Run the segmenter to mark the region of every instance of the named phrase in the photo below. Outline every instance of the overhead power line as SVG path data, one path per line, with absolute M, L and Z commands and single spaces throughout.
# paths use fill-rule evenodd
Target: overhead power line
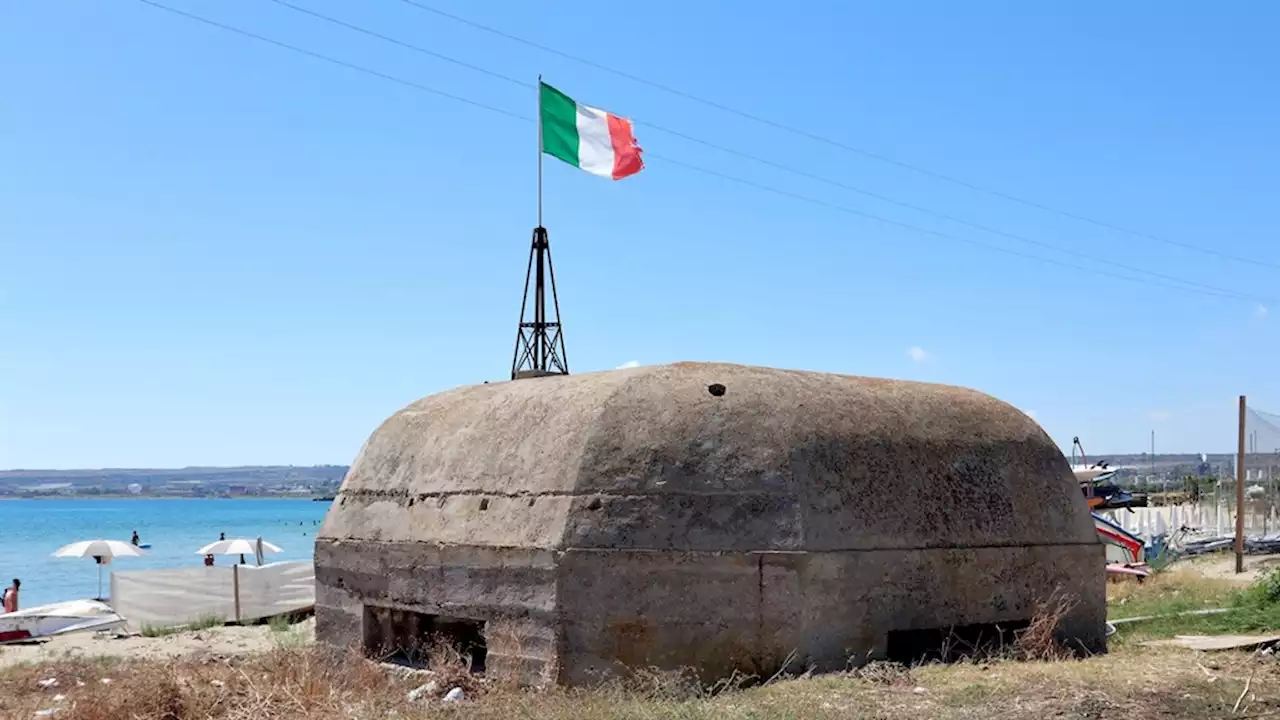
M 395 83 L 510 117 L 523 120 L 528 118 L 497 107 L 391 75 L 372 69 L 286 43 L 249 31 L 222 23 L 151 0 L 137 0 L 144 4 L 220 29 L 247 37 L 326 62 L 374 76 Z
M 1239 300 L 1273 303 L 1271 299 L 1258 297 L 1211 286 L 1200 287 L 1189 281 L 1173 278 L 1177 284 L 1123 274 L 1102 268 L 1082 265 L 1045 257 L 917 226 L 739 177 L 652 153 L 647 152 L 645 157 L 763 191 L 919 233 L 966 244 L 992 251 L 1134 283 L 1153 285 L 1181 291 Z M 535 118 L 493 106 L 396 76 L 287 43 L 163 4 L 154 0 L 137 0 L 144 4 L 200 23 L 348 69 L 527 123 L 537 122 Z
M 501 80 L 523 87 L 536 89 L 536 84 L 515 78 L 432 50 L 424 47 L 403 41 L 398 39 L 309 9 L 283 0 L 270 0 L 278 5 L 295 11 L 407 49 Z
M 747 120 L 884 163 L 974 191 L 1112 231 L 1241 263 L 1280 270 L 1280 263 L 1237 255 L 1213 248 L 1151 234 L 1048 205 L 871 151 L 800 128 L 776 121 L 639 76 L 440 9 L 415 0 L 400 0 L 407 5 L 526 46 L 737 116 Z
M 1167 281 L 1218 292 L 1237 293 L 1220 287 L 1098 257 L 1086 253 L 967 220 L 963 218 L 890 197 L 870 190 L 795 168 L 761 157 L 655 124 L 633 116 L 633 122 L 664 133 L 801 177 L 813 180 L 870 198 L 998 236 L 1029 244 L 1090 262 L 1106 264 L 1131 272 Z M 276 4 L 291 10 L 436 59 L 495 78 L 522 88 L 536 89 L 536 84 L 453 57 L 295 4 L 286 0 L 270 0 Z

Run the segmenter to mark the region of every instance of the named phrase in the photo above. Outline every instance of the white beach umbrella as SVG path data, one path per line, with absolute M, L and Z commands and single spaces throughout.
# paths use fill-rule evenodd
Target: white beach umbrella
M 208 544 L 196 552 L 200 555 L 255 555 L 261 565 L 261 554 L 268 552 L 277 553 L 283 550 L 279 547 L 260 538 L 253 540 L 242 538 L 237 538 L 218 541 Z
M 92 557 L 97 561 L 98 569 L 98 598 L 102 598 L 102 565 L 110 562 L 113 557 L 134 557 L 143 556 L 147 554 L 144 550 L 127 542 L 114 540 L 97 539 L 80 541 L 64 546 L 52 554 L 56 557 L 64 557 L 81 558 Z

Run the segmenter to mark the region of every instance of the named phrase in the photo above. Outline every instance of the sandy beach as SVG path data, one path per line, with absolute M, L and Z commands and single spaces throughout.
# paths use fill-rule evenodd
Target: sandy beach
M 0 668 L 17 665 L 75 659 L 111 658 L 116 659 L 160 659 L 207 656 L 224 657 L 262 652 L 284 644 L 306 644 L 314 640 L 314 619 L 308 619 L 285 631 L 273 630 L 269 625 L 239 626 L 226 626 L 154 637 L 131 634 L 125 636 L 115 633 L 80 633 L 60 636 L 39 643 L 0 645 Z
M 1174 572 L 1185 573 L 1192 573 L 1207 577 L 1227 580 L 1244 585 L 1254 582 L 1271 569 L 1280 566 L 1280 555 L 1276 554 L 1248 555 L 1244 556 L 1243 573 L 1235 574 L 1235 558 L 1233 554 L 1225 552 L 1194 558 L 1180 562 L 1171 568 Z

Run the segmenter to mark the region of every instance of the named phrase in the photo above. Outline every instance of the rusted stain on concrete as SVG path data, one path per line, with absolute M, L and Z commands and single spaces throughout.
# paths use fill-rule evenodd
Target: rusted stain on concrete
M 607 625 L 607 632 L 613 637 L 614 656 L 624 664 L 635 667 L 644 667 L 650 662 L 652 641 L 650 621 L 642 617 L 627 619 L 618 619 L 610 621 Z

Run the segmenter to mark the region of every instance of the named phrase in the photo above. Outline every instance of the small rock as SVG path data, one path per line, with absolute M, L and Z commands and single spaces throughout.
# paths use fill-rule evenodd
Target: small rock
M 456 702 L 466 699 L 463 690 L 459 687 L 454 687 L 446 693 L 443 699 L 444 702 Z
M 53 701 L 56 702 L 62 702 L 66 699 L 64 694 L 58 694 L 53 697 Z
M 425 696 L 430 696 L 435 694 L 438 688 L 437 682 L 432 680 L 410 691 L 407 695 L 408 701 L 415 702 Z
M 1216 661 L 1211 660 L 1206 662 L 1206 666 L 1210 669 L 1216 670 L 1220 669 L 1220 664 Z
M 35 717 L 50 717 L 58 712 L 58 708 L 50 708 L 50 709 L 37 710 L 34 714 Z
M 56 677 L 52 678 L 48 678 L 37 682 L 40 687 L 46 689 L 52 688 L 58 686 L 58 681 Z
M 927 693 L 926 688 L 918 686 L 911 691 L 915 694 L 919 695 L 923 695 Z
M 220 680 L 215 679 L 210 681 L 210 684 L 216 687 L 224 687 L 225 683 Z
M 85 683 L 82 681 L 77 679 L 75 683 L 77 688 L 78 687 L 84 687 Z
M 114 681 L 110 678 L 102 678 L 101 680 L 100 678 L 100 683 L 104 685 L 108 685 L 112 683 Z

